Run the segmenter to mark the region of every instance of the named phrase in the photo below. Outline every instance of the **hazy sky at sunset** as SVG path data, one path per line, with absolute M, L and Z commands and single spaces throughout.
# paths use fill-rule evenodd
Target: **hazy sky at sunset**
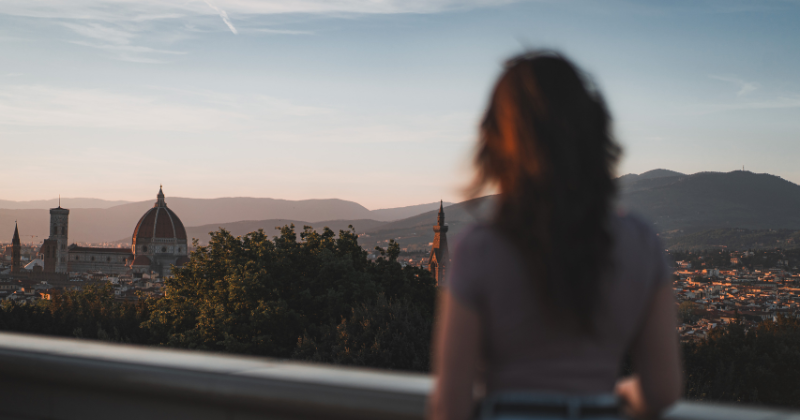
M 371 209 L 461 198 L 459 188 L 466 184 L 476 125 L 503 59 L 530 46 L 560 49 L 596 78 L 612 108 L 618 137 L 626 152 L 619 174 L 667 168 L 684 172 L 747 170 L 772 173 L 800 183 L 800 3 L 792 1 L 575 1 L 305 0 L 301 1 L 3 0 L 0 11 L 0 199 L 27 200 L 61 196 L 132 200 L 152 199 L 162 182 L 167 196 L 198 197 L 249 196 L 294 199 L 334 197 L 356 201 Z

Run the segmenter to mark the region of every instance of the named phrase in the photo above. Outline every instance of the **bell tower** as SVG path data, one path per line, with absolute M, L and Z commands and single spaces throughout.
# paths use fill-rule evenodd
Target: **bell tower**
M 439 286 L 445 281 L 446 272 L 450 262 L 449 251 L 446 234 L 449 228 L 445 223 L 445 215 L 443 209 L 443 202 L 440 202 L 440 207 L 437 219 L 437 223 L 433 228 L 435 235 L 429 259 L 429 268 Z
M 68 255 L 68 226 L 69 210 L 61 207 L 59 199 L 59 207 L 50 209 L 50 233 L 49 240 L 55 241 L 55 272 L 60 273 L 67 273 Z
M 12 241 L 12 263 L 11 272 L 16 273 L 20 272 L 21 266 L 21 243 L 18 231 L 18 227 L 15 222 L 15 228 L 14 235 Z

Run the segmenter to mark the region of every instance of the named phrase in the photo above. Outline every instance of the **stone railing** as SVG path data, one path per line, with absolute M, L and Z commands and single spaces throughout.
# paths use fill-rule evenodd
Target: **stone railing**
M 193 419 L 423 419 L 426 399 L 432 384 L 430 376 L 289 362 L 260 358 L 224 355 L 195 351 L 186 351 L 0 332 L 0 419 L 92 420 L 97 419 Z M 681 402 L 671 409 L 665 418 L 702 420 L 723 419 L 800 419 L 800 413 L 740 406 Z

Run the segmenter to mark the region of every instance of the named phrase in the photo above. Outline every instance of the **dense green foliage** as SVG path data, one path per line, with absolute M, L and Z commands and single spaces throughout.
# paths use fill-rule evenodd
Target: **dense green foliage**
M 212 234 L 210 242 L 192 253 L 190 263 L 165 282 L 166 297 L 133 304 L 115 301 L 112 289 L 90 287 L 81 292 L 68 292 L 50 301 L 41 301 L 36 305 L 18 305 L 5 301 L 0 309 L 0 329 L 217 351 L 406 370 L 426 371 L 429 367 L 429 346 L 436 292 L 435 282 L 430 272 L 414 267 L 403 267 L 397 262 L 400 246 L 392 240 L 377 260 L 368 260 L 368 253 L 359 246 L 354 231 L 340 231 L 338 238 L 327 228 L 320 234 L 308 227 L 297 237 L 293 226 L 285 226 L 276 238 L 270 239 L 261 230 L 236 238 L 223 229 Z
M 747 331 L 739 322 L 712 330 L 707 339 L 697 343 L 685 344 L 683 348 L 686 380 L 686 397 L 693 400 L 726 401 L 800 407 L 800 320 L 779 318 L 777 322 L 767 321 Z
M 354 232 L 341 230 L 337 239 L 329 228 L 320 233 L 306 227 L 298 242 L 293 226 L 281 228 L 281 235 L 271 241 L 261 230 L 241 237 L 234 237 L 222 230 L 213 234 L 208 246 L 200 247 L 192 255 L 191 262 L 165 283 L 166 297 L 152 303 L 150 319 L 142 325 L 149 330 L 153 341 L 162 345 L 338 363 L 413 370 L 427 370 L 429 361 L 428 351 L 436 289 L 434 280 L 429 272 L 413 267 L 402 267 L 396 261 L 400 247 L 393 241 L 377 260 L 369 261 Z
M 55 295 L 52 301 L 40 301 L 35 305 L 19 305 L 11 301 L 4 300 L 0 305 L 0 330 L 36 333 L 61 336 L 98 339 L 131 343 L 147 343 L 150 334 L 139 325 L 150 317 L 147 305 L 143 303 L 136 304 L 117 301 L 109 284 L 102 287 L 91 286 L 81 291 L 70 291 L 60 295 Z

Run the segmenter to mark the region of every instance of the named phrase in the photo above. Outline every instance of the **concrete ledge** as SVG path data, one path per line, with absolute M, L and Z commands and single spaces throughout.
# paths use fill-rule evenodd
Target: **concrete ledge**
M 253 357 L 223 355 L 214 353 L 157 348 L 0 332 L 0 419 L 90 420 L 95 419 L 193 419 L 422 419 L 427 396 L 433 386 L 430 377 L 425 375 L 300 363 Z M 665 418 L 678 420 L 747 419 L 800 419 L 799 413 L 734 406 L 693 403 L 678 403 Z

